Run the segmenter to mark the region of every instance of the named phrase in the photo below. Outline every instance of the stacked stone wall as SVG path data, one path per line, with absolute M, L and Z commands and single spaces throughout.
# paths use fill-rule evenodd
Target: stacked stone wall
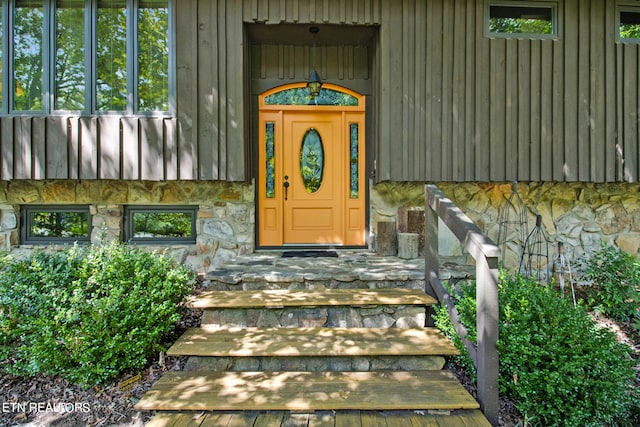
M 255 217 L 253 184 L 245 183 L 176 181 L 164 182 L 115 181 L 1 181 L 0 186 L 0 247 L 18 253 L 27 253 L 35 249 L 37 245 L 25 245 L 20 242 L 20 208 L 25 205 L 57 205 L 66 204 L 89 205 L 93 227 L 90 237 L 93 244 L 123 239 L 124 211 L 126 205 L 194 205 L 198 206 L 196 226 L 196 243 L 191 245 L 146 245 L 151 248 L 166 251 L 176 259 L 198 272 L 205 272 L 240 254 L 254 252 Z
M 614 245 L 627 252 L 636 255 L 640 252 L 640 184 L 628 183 L 518 183 L 518 193 L 525 207 L 527 219 L 527 231 L 531 231 L 535 225 L 536 216 L 541 215 L 543 227 L 549 242 L 549 256 L 554 257 L 558 242 L 563 242 L 568 258 L 576 260 L 599 249 L 601 244 Z M 437 183 L 438 187 L 486 234 L 494 241 L 498 242 L 500 208 L 512 192 L 512 183 Z M 424 208 L 424 183 L 385 182 L 372 186 L 371 196 L 371 219 L 372 235 L 376 234 L 376 224 L 380 221 L 395 221 L 399 207 L 410 208 Z M 451 256 L 462 255 L 460 246 L 452 235 L 444 226 L 439 226 L 442 234 L 439 244 L 441 254 Z M 508 250 L 505 262 L 508 267 L 514 267 L 519 261 L 515 250 Z
M 255 200 L 253 183 L 244 183 L 180 181 L 160 182 L 130 181 L 47 181 L 0 181 L 0 249 L 22 252 L 32 251 L 35 246 L 20 244 L 20 208 L 25 205 L 68 204 L 89 205 L 93 218 L 92 243 L 122 239 L 124 207 L 128 205 L 195 205 L 199 207 L 196 227 L 197 239 L 195 244 L 162 246 L 179 261 L 199 272 L 206 272 L 238 255 L 254 252 L 255 248 Z M 615 245 L 627 252 L 637 255 L 640 250 L 640 184 L 622 183 L 599 184 L 591 183 L 520 183 L 518 189 L 527 211 L 528 229 L 534 226 L 536 215 L 540 215 L 552 249 L 557 242 L 563 242 L 568 256 L 573 259 L 597 250 L 602 243 Z M 497 242 L 499 210 L 511 192 L 511 183 L 437 183 L 444 193 L 458 206 L 493 240 Z M 383 221 L 398 221 L 398 209 L 424 209 L 424 183 L 385 182 L 370 186 L 370 249 L 376 249 L 377 223 Z M 440 249 L 444 256 L 463 255 L 455 237 L 442 226 Z M 513 250 L 509 255 L 511 264 L 517 263 L 517 256 Z

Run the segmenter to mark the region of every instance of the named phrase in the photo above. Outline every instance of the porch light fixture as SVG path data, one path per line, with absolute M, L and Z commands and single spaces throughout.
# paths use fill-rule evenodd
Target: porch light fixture
M 315 35 L 319 32 L 319 28 L 315 26 L 311 26 L 309 30 L 313 38 L 312 67 L 306 86 L 312 99 L 318 96 L 320 92 L 322 85 L 323 84 L 319 75 L 315 68 L 315 58 L 316 44 Z
M 313 98 L 317 97 L 320 93 L 321 88 L 322 86 L 322 82 L 319 75 L 315 69 L 312 69 L 310 73 L 309 78 L 307 82 L 307 87 L 309 91 L 310 96 Z

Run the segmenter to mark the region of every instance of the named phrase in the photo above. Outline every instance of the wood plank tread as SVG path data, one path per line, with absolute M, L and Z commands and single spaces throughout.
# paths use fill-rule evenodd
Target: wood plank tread
M 294 290 L 278 289 L 276 290 L 236 291 L 205 291 L 191 298 L 189 305 L 194 308 L 268 308 L 291 307 L 342 306 L 391 305 L 432 305 L 438 302 L 422 290 L 412 289 L 329 289 L 307 290 Z
M 173 427 L 186 426 L 195 427 L 220 426 L 257 427 L 261 426 L 276 427 L 294 426 L 325 427 L 352 427 L 356 426 L 365 427 L 389 426 L 434 427 L 446 427 L 450 426 L 465 427 L 491 427 L 489 423 L 480 410 L 460 410 L 447 415 L 439 415 L 410 411 L 388 411 L 384 412 L 376 411 L 322 411 L 307 413 L 294 413 L 286 411 L 262 412 L 251 411 L 233 412 L 226 411 L 214 412 L 202 412 L 158 413 L 147 423 L 145 427 Z
M 479 409 L 479 405 L 450 371 L 390 371 L 383 372 L 167 372 L 152 387 L 134 407 L 141 411 L 206 411 L 263 410 L 274 411 L 365 410 L 442 410 Z
M 446 336 L 436 328 L 233 328 L 223 329 L 202 327 L 188 329 L 172 346 L 166 353 L 170 356 L 223 356 L 246 357 L 325 356 L 378 356 L 457 355 L 458 351 Z

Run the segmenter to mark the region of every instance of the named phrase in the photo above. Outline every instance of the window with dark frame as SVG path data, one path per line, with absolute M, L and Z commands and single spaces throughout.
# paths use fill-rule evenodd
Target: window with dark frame
M 170 49 L 173 31 L 171 17 L 174 0 L 0 0 L 0 73 L 3 83 L 0 89 L 1 113 L 29 114 L 47 114 L 53 112 L 105 113 L 128 114 L 171 114 L 170 100 L 174 85 L 171 65 L 174 61 L 174 52 Z
M 619 5 L 617 11 L 617 31 L 616 35 L 617 41 L 623 42 L 640 43 L 640 6 L 623 5 Z
M 180 243 L 196 243 L 196 223 L 198 206 L 127 206 L 125 208 L 124 241 L 131 243 L 173 244 Z
M 523 3 L 510 1 L 508 2 L 490 2 L 487 14 L 487 35 L 494 37 L 519 37 L 542 38 L 554 38 L 558 35 L 556 14 L 557 8 L 555 2 L 535 2 L 535 1 Z
M 77 242 L 89 242 L 92 225 L 90 212 L 88 206 L 70 205 L 33 205 L 21 207 L 21 243 L 26 244 L 69 244 Z

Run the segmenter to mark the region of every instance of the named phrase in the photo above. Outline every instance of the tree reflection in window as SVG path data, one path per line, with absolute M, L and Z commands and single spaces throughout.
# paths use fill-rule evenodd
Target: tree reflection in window
M 18 0 L 15 5 L 14 16 L 13 60 L 14 98 L 14 110 L 37 111 L 43 109 L 43 58 L 42 47 L 44 14 L 42 1 L 24 0 Z
M 132 243 L 141 243 L 145 242 L 154 243 L 195 243 L 196 235 L 196 228 L 197 206 L 126 206 L 125 211 L 125 240 Z
M 56 29 L 55 83 L 55 110 L 83 110 L 85 106 L 85 23 L 84 0 L 57 0 L 56 5 L 55 17 Z
M 515 34 L 527 34 L 550 35 L 554 33 L 554 11 L 552 7 L 548 6 L 519 6 L 497 5 L 490 5 L 489 30 L 490 33 Z
M 16 0 L 2 2 L 0 22 L 0 73 L 11 73 L 6 87 L 0 87 L 0 98 L 6 99 L 8 89 L 12 93 L 10 106 L 5 101 L 2 113 L 17 111 L 32 112 L 71 111 L 94 112 L 164 112 L 170 110 L 170 51 L 170 0 Z
M 166 111 L 170 108 L 168 104 L 169 96 L 169 10 L 167 1 L 151 0 L 142 0 L 139 2 L 138 17 L 138 104 L 138 111 Z
M 33 214 L 33 219 L 31 223 L 31 232 L 32 236 L 45 237 L 79 237 L 88 235 L 88 213 L 60 212 L 41 212 Z
M 98 5 L 96 38 L 97 42 L 96 49 L 97 72 L 96 81 L 96 101 L 97 109 L 103 111 L 125 111 L 127 104 L 127 51 L 126 47 L 127 19 L 127 10 L 124 0 L 99 0 Z
M 190 237 L 192 232 L 191 225 L 191 214 L 182 212 L 160 212 L 150 213 L 138 212 L 133 215 L 134 229 L 134 237 Z
M 58 243 L 82 241 L 89 241 L 91 230 L 91 217 L 88 206 L 64 205 L 50 205 L 46 206 L 34 205 L 27 205 L 22 208 L 23 227 L 21 231 L 23 243 Z
M 640 8 L 634 10 L 624 10 L 620 11 L 619 16 L 619 39 L 627 41 L 640 41 Z

